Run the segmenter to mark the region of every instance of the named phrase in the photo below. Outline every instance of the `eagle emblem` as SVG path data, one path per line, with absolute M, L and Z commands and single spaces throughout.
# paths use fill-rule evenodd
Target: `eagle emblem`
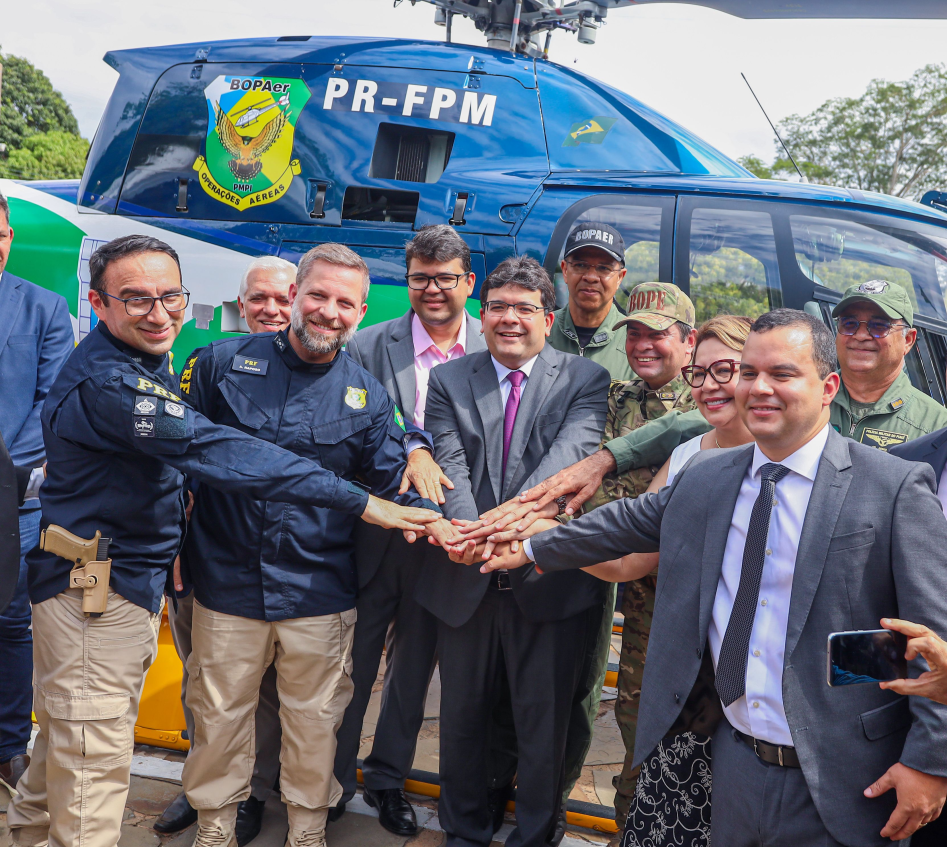
M 214 103 L 217 120 L 216 130 L 221 144 L 232 158 L 228 163 L 229 168 L 235 177 L 242 182 L 249 181 L 258 175 L 262 168 L 262 157 L 278 139 L 287 122 L 286 112 L 281 112 L 267 123 L 259 134 L 254 137 L 241 135 L 235 124 L 221 108 L 219 103 Z
M 204 155 L 198 157 L 193 166 L 203 190 L 213 198 L 241 212 L 283 198 L 294 177 L 301 172 L 300 161 L 292 158 L 296 122 L 311 95 L 305 82 L 298 78 L 219 76 L 204 89 L 208 113 L 208 124 Z

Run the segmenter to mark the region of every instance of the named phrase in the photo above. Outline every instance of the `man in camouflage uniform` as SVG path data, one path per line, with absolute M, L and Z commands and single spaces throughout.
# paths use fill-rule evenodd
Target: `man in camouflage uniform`
M 627 326 L 626 354 L 630 365 L 638 377 L 627 382 L 613 381 L 609 390 L 607 421 L 602 444 L 620 437 L 674 410 L 689 411 L 695 407 L 690 390 L 681 375 L 681 368 L 690 361 L 694 343 L 695 309 L 689 298 L 676 286 L 664 283 L 645 283 L 637 286 L 630 294 L 628 316 L 614 327 Z M 616 824 L 622 829 L 634 791 L 638 770 L 631 767 L 644 662 L 654 605 L 656 575 L 625 583 L 622 605 L 624 621 L 615 713 L 626 749 L 623 771 L 616 779 Z M 584 512 L 621 497 L 636 497 L 645 492 L 660 465 L 607 474 L 600 488 L 585 506 Z

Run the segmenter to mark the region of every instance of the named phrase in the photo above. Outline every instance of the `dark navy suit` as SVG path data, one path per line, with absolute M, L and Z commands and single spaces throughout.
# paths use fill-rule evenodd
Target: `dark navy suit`
M 0 276 L 0 388 L 0 433 L 14 465 L 26 468 L 41 465 L 45 457 L 39 414 L 47 394 L 62 365 L 74 349 L 74 335 L 67 305 L 63 297 L 4 271 Z M 4 684 L 0 689 L 0 764 L 25 752 L 31 730 L 32 688 L 32 644 L 30 603 L 27 595 L 25 553 L 38 542 L 40 500 L 32 499 L 19 508 L 19 574 L 10 604 L 0 616 L 0 653 L 3 657 Z

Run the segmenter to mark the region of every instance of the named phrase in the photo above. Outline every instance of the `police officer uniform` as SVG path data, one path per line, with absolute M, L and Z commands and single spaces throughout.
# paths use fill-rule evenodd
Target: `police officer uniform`
M 322 834 L 328 810 L 342 794 L 333 772 L 337 730 L 352 694 L 351 652 L 358 581 L 353 558 L 355 515 L 337 509 L 281 503 L 202 486 L 190 523 L 185 552 L 195 596 L 187 701 L 195 716 L 195 741 L 185 765 L 183 780 L 189 801 L 199 812 L 200 833 L 218 829 L 226 845 L 239 801 L 249 795 L 256 697 L 264 671 L 275 660 L 282 721 L 281 790 L 289 812 L 290 844 L 303 843 L 303 833 Z M 181 386 L 184 397 L 211 420 L 274 443 L 314 461 L 346 481 L 358 478 L 380 497 L 409 505 L 439 508 L 413 492 L 398 494 L 406 462 L 403 417 L 381 384 L 349 356 L 337 355 L 327 364 L 308 364 L 294 352 L 286 331 L 218 341 L 201 351 Z
M 156 653 L 158 624 L 170 567 L 180 547 L 184 522 L 183 474 L 228 490 L 298 504 L 318 504 L 354 518 L 365 510 L 368 493 L 315 463 L 236 429 L 219 426 L 193 410 L 177 393 L 168 355 L 154 356 L 124 344 L 100 322 L 69 358 L 50 391 L 41 416 L 49 474 L 42 489 L 43 526 L 57 525 L 82 538 L 92 538 L 97 530 L 112 539 L 108 554 L 112 561 L 108 606 L 99 618 L 81 612 L 81 590 L 69 588 L 72 562 L 36 548 L 29 555 L 29 592 L 34 614 L 34 710 L 40 727 L 31 762 L 7 811 L 14 843 L 113 847 L 118 841 L 129 781 L 135 725 L 143 679 Z

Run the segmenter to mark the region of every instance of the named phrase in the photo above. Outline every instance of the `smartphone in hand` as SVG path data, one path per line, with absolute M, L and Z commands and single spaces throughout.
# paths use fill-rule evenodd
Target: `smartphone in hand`
M 856 684 L 876 683 L 907 677 L 907 663 L 905 656 L 907 637 L 900 633 L 881 629 L 879 630 L 840 632 L 829 634 L 827 645 L 827 683 L 833 687 Z

